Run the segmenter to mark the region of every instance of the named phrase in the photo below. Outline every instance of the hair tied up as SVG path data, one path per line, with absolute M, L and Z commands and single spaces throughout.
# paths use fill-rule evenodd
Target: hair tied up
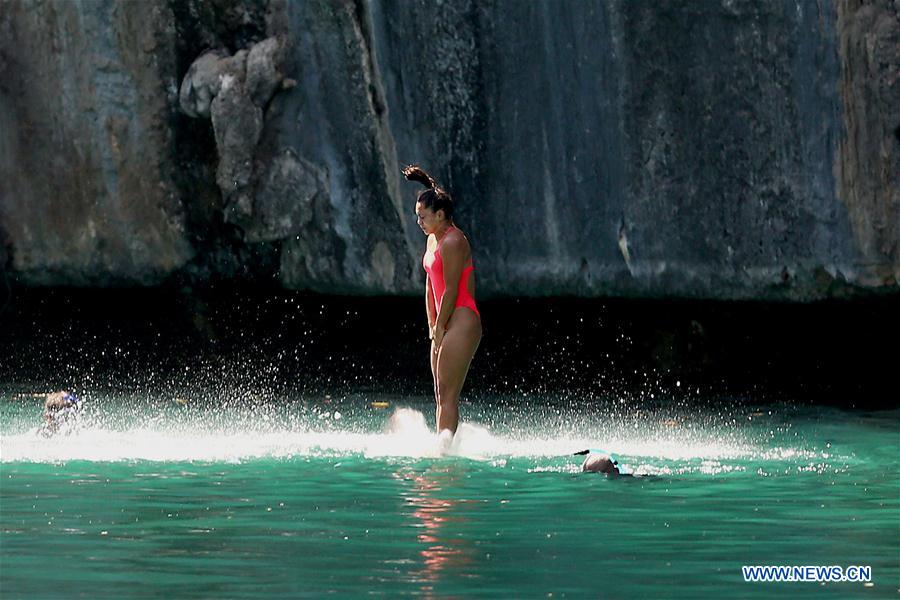
M 437 185 L 436 181 L 417 165 L 409 165 L 401 170 L 406 179 L 412 181 L 417 181 L 428 189 L 420 190 L 417 196 L 417 202 L 430 209 L 436 212 L 443 209 L 446 219 L 452 219 L 454 208 L 453 200 L 447 192 Z
M 420 183 L 427 188 L 436 189 L 437 185 L 434 179 L 417 165 L 408 165 L 401 170 L 406 179 L 410 181 L 415 181 Z

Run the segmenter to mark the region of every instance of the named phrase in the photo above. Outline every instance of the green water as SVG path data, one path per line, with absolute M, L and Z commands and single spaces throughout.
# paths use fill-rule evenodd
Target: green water
M 491 398 L 463 406 L 463 426 L 453 447 L 441 453 L 437 440 L 412 417 L 385 434 L 389 414 L 400 405 L 427 412 L 427 403 L 411 399 L 357 394 L 339 400 L 285 399 L 242 410 L 163 398 L 89 396 L 82 424 L 67 435 L 44 439 L 35 435 L 40 410 L 36 400 L 5 394 L 0 407 L 0 590 L 4 598 L 78 597 L 151 598 L 359 597 L 363 595 L 510 598 L 565 597 L 771 597 L 780 593 L 804 597 L 896 597 L 900 591 L 900 413 L 709 402 L 703 407 L 606 403 L 557 405 L 553 398 Z M 744 583 L 741 565 L 866 565 L 872 568 L 872 583 Z M 579 472 L 579 458 L 567 455 L 589 445 L 610 449 L 642 477 L 612 479 Z M 388 409 L 372 407 L 373 400 L 391 403 Z

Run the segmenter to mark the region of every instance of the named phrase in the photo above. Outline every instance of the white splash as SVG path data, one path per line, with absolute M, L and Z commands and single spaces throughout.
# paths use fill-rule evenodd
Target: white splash
M 422 412 L 409 408 L 397 408 L 391 413 L 354 413 L 353 406 L 341 411 L 312 408 L 303 413 L 296 407 L 286 410 L 281 407 L 242 414 L 222 411 L 159 412 L 152 418 L 129 418 L 119 421 L 98 410 L 68 434 L 42 438 L 35 427 L 25 431 L 5 423 L 0 441 L 0 462 L 58 463 L 76 461 L 239 462 L 263 458 L 328 457 L 362 456 L 370 459 L 461 457 L 504 466 L 509 459 L 529 459 L 536 469 L 569 471 L 581 461 L 571 453 L 588 448 L 602 448 L 617 454 L 622 462 L 646 473 L 697 471 L 703 473 L 729 472 L 736 469 L 726 462 L 756 459 L 763 461 L 810 460 L 822 457 L 814 451 L 770 446 L 770 441 L 751 442 L 733 430 L 714 427 L 655 427 L 649 421 L 636 428 L 634 423 L 611 424 L 591 421 L 563 427 L 529 418 L 522 421 L 528 425 L 497 429 L 477 423 L 463 422 L 454 436 L 443 438 L 430 429 Z

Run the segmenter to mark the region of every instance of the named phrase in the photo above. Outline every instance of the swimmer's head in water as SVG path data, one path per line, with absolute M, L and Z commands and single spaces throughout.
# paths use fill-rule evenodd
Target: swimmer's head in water
M 81 402 L 74 393 L 66 391 L 62 391 L 47 394 L 44 405 L 43 419 L 49 424 L 55 424 L 73 417 L 81 409 Z
M 609 475 L 618 475 L 619 471 L 616 461 L 606 454 L 599 454 L 589 453 L 586 457 L 582 465 L 582 472 L 594 472 L 603 473 Z

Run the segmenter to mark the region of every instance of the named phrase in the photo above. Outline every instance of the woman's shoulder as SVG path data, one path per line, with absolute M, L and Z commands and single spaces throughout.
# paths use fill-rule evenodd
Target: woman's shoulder
M 444 238 L 441 243 L 442 247 L 452 247 L 460 249 L 467 248 L 469 245 L 468 239 L 463 232 L 454 226 L 452 229 L 448 230 Z
M 448 232 L 448 236 L 458 240 L 465 241 L 463 242 L 468 243 L 468 239 L 464 232 L 460 229 L 454 225 Z

